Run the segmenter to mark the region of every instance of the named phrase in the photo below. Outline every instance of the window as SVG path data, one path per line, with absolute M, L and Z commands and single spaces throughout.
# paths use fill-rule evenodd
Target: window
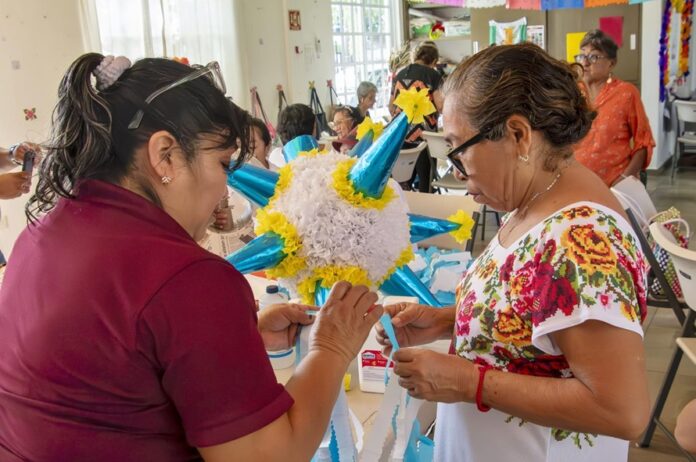
M 361 81 L 370 81 L 378 87 L 376 107 L 381 108 L 388 106 L 390 87 L 388 66 L 390 53 L 398 36 L 399 27 L 396 22 L 398 6 L 397 0 L 332 0 L 333 43 L 335 63 L 335 73 L 334 86 L 340 101 L 345 104 L 357 105 L 356 89 Z
M 112 0 L 83 0 L 94 12 L 94 17 L 86 26 L 97 31 L 99 49 L 103 54 L 124 55 L 133 61 L 145 57 L 186 57 L 192 63 L 204 65 L 214 60 L 220 63 L 229 93 L 236 101 L 244 105 L 248 92 L 243 83 L 242 68 L 239 58 L 240 41 L 237 24 L 239 13 L 237 3 L 226 0 L 148 0 L 116 2 Z

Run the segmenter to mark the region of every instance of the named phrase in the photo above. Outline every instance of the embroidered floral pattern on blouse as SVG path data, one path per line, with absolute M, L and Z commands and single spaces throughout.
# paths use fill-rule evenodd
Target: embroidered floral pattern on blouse
M 564 356 L 547 354 L 533 345 L 532 338 L 534 331 L 552 323 L 552 331 L 576 324 L 573 320 L 589 310 L 592 319 L 611 320 L 612 324 L 628 328 L 644 319 L 646 312 L 645 263 L 632 234 L 623 232 L 615 216 L 587 205 L 576 205 L 558 212 L 528 233 L 507 250 L 494 241 L 468 269 L 457 289 L 457 312 L 455 326 L 455 350 L 457 354 L 479 364 L 488 364 L 507 372 L 546 377 L 569 378 L 573 375 Z M 591 436 L 552 428 L 554 438 L 559 441 L 570 436 L 579 448 L 584 441 L 592 446 Z

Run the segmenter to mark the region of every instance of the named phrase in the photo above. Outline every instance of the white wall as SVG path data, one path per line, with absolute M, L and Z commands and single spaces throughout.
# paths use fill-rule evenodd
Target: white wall
M 71 62 L 83 53 L 77 0 L 0 0 L 0 146 L 6 147 L 21 140 L 44 141 L 48 133 L 51 113 L 56 101 L 57 90 L 61 77 Z M 23 109 L 36 107 L 38 118 L 32 121 L 25 121 Z M 19 61 L 19 69 L 13 69 L 12 62 Z
M 334 71 L 331 8 L 329 0 L 244 0 L 243 17 L 247 50 L 245 64 L 248 85 L 257 87 L 268 116 L 275 123 L 277 116 L 278 99 L 275 85 L 282 84 L 289 102 L 309 104 L 308 81 L 314 80 L 321 100 L 328 111 L 328 92 L 326 86 L 326 81 L 333 78 Z M 288 10 L 300 10 L 302 30 L 298 31 L 290 31 L 288 25 Z
M 648 168 L 653 169 L 660 168 L 670 156 L 671 144 L 663 131 L 662 114 L 665 105 L 659 101 L 659 65 L 658 60 L 661 23 L 663 0 L 654 0 L 642 3 L 641 72 L 641 96 L 656 143 L 651 164 Z

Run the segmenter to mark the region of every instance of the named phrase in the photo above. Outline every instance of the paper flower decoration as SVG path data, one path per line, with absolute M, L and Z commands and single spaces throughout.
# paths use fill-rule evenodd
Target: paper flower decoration
M 243 273 L 265 269 L 305 303 L 317 303 L 323 293 L 339 280 L 366 285 L 392 294 L 417 296 L 422 302 L 438 306 L 435 298 L 408 267 L 407 263 L 413 258 L 412 244 L 447 231 L 460 241 L 469 238 L 474 221 L 462 211 L 447 220 L 436 219 L 410 214 L 388 181 L 410 123 L 415 123 L 434 110 L 427 90 L 405 91 L 396 103 L 404 111 L 386 127 L 382 136 L 367 147 L 359 159 L 336 153 L 319 152 L 316 141 L 308 136 L 301 136 L 286 144 L 283 154 L 288 164 L 277 173 L 246 165 L 228 174 L 228 184 L 262 207 L 257 214 L 256 239 L 226 258 Z M 381 126 L 368 120 L 363 126 L 370 141 L 378 137 Z
M 351 157 L 343 154 L 319 152 L 316 140 L 305 134 L 284 145 L 283 153 L 287 163 L 278 173 L 247 165 L 228 173 L 228 184 L 260 206 L 256 216 L 256 239 L 226 258 L 242 273 L 265 270 L 306 303 L 322 306 L 333 284 L 342 280 L 371 287 L 393 295 L 416 296 L 423 303 L 440 307 L 436 298 L 407 265 L 413 257 L 413 244 L 438 234 L 449 233 L 461 240 L 470 237 L 473 220 L 462 211 L 445 220 L 410 214 L 388 181 L 410 123 L 416 123 L 435 110 L 426 90 L 419 92 L 401 92 L 401 99 L 396 101 L 403 111 L 385 128 L 381 138 L 375 123 L 367 129 Z M 317 459 L 335 462 L 354 460 L 357 453 L 352 440 L 345 396 L 341 391 Z
M 373 139 L 376 140 L 382 134 L 384 127 L 381 122 L 373 122 L 369 116 L 366 116 L 363 121 L 357 127 L 356 138 L 359 140 L 363 139 L 365 135 L 372 131 L 373 135 Z
M 434 113 L 436 109 L 429 96 L 429 92 L 427 88 L 418 89 L 413 87 L 407 90 L 402 90 L 396 98 L 394 104 L 402 109 L 406 114 L 410 122 L 414 124 L 419 124 L 425 121 L 424 116 Z

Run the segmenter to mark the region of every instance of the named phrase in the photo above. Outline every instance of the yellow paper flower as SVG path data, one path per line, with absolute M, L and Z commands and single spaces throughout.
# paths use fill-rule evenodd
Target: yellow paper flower
M 299 153 L 298 156 L 311 157 L 315 157 L 317 156 L 326 154 L 328 151 L 325 150 L 321 151 L 317 148 L 315 148 L 309 151 L 304 151 Z
M 292 169 L 291 164 L 287 164 L 278 170 L 279 176 L 273 195 L 269 201 L 269 206 L 288 189 L 292 180 Z
M 383 124 L 380 122 L 373 122 L 369 116 L 366 116 L 364 120 L 357 127 L 356 139 L 361 140 L 371 129 L 373 132 L 373 141 L 377 139 L 381 134 L 384 128 Z
M 349 174 L 357 159 L 348 159 L 339 163 L 333 174 L 333 185 L 338 196 L 356 207 L 363 208 L 371 208 L 381 210 L 395 198 L 396 194 L 388 184 L 385 188 L 381 198 L 373 198 L 355 190 L 353 185 L 349 178 Z
M 472 230 L 475 223 L 471 216 L 462 210 L 458 210 L 455 214 L 447 218 L 450 221 L 458 224 L 461 226 L 458 229 L 449 233 L 458 243 L 462 243 L 470 239 L 472 235 Z
M 366 270 L 356 266 L 327 265 L 315 269 L 311 275 L 303 280 L 296 286 L 303 303 L 308 304 L 313 304 L 315 299 L 316 283 L 321 279 L 321 287 L 329 289 L 336 283 L 340 281 L 346 281 L 354 285 L 364 285 L 368 287 L 373 287 Z
M 408 245 L 401 253 L 394 264 L 385 275 L 379 282 L 379 286 L 380 285 L 390 278 L 395 271 L 402 266 L 407 265 L 415 257 L 412 245 Z
M 429 90 L 425 88 L 419 90 L 414 87 L 407 90 L 402 90 L 394 101 L 394 105 L 402 109 L 406 115 L 409 123 L 418 124 L 425 122 L 424 116 L 434 113 L 436 109 L 429 96 Z
M 276 266 L 265 271 L 269 276 L 275 278 L 285 278 L 293 276 L 306 267 L 306 261 L 299 254 L 302 244 L 296 229 L 287 219 L 282 213 L 263 208 L 258 210 L 256 217 L 257 223 L 254 232 L 258 235 L 268 232 L 272 232 L 280 236 L 284 243 L 283 253 L 287 256 Z

